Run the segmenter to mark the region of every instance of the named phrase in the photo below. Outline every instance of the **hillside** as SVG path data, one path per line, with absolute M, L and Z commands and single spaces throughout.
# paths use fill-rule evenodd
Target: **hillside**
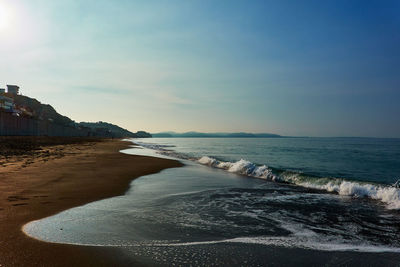
M 129 130 L 125 129 L 113 124 L 105 122 L 100 121 L 95 123 L 91 122 L 80 122 L 78 125 L 90 128 L 94 130 L 103 130 L 105 129 L 109 131 L 115 137 L 127 137 L 138 138 L 142 138 L 153 137 L 148 133 L 143 131 L 139 131 L 135 133 L 129 131 Z
M 48 120 L 53 122 L 53 123 L 65 126 L 74 126 L 74 121 L 69 118 L 58 113 L 52 106 L 47 104 L 43 104 L 37 100 L 26 96 L 18 95 L 13 95 L 7 94 L 7 96 L 14 99 L 14 103 L 18 106 L 28 107 L 33 113 L 33 118 L 41 120 Z
M 47 122 L 53 125 L 58 125 L 64 127 L 77 129 L 81 132 L 83 130 L 87 132 L 89 137 L 90 136 L 113 137 L 120 138 L 126 137 L 139 138 L 151 137 L 151 134 L 144 131 L 139 131 L 136 133 L 131 132 L 128 130 L 113 124 L 105 122 L 85 122 L 77 123 L 66 116 L 59 114 L 50 104 L 43 104 L 36 99 L 21 95 L 16 95 L 5 93 L 3 95 L 13 99 L 15 105 L 14 109 L 22 111 L 18 120 L 22 120 L 22 117 L 27 117 L 38 121 Z

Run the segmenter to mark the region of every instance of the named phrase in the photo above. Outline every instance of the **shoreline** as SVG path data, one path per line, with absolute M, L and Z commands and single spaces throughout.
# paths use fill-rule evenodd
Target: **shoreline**
M 138 265 L 116 248 L 47 243 L 28 236 L 22 230 L 23 226 L 29 222 L 45 218 L 65 210 L 99 200 L 124 194 L 129 189 L 129 185 L 132 180 L 138 177 L 159 172 L 164 169 L 184 166 L 178 161 L 151 157 L 130 155 L 119 152 L 130 147 L 130 142 L 118 140 L 99 140 L 99 141 L 80 144 L 69 144 L 45 147 L 44 150 L 52 152 L 62 150 L 64 155 L 46 159 L 43 155 L 35 155 L 24 159 L 30 163 L 26 165 L 18 160 L 11 161 L 10 165 L 4 164 L 0 173 L 0 226 L 2 230 L 0 234 L 0 266 L 108 266 L 112 265 L 125 266 Z

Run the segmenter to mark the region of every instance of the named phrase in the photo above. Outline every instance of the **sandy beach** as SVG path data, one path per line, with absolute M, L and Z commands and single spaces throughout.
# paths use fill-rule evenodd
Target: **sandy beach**
M 140 176 L 158 172 L 166 168 L 178 167 L 182 165 L 177 161 L 148 157 L 128 155 L 118 152 L 123 149 L 128 148 L 130 143 L 116 140 L 57 138 L 46 138 L 36 139 L 19 137 L 0 140 L 1 153 L 0 168 L 0 266 L 128 266 L 135 264 L 115 248 L 87 247 L 45 243 L 26 236 L 20 229 L 23 225 L 33 220 L 37 220 L 57 213 L 64 210 L 98 200 L 123 194 L 128 188 L 131 180 Z

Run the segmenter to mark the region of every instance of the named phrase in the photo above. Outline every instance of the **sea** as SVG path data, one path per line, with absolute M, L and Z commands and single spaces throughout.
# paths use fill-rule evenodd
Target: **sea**
M 94 246 L 115 247 L 136 262 L 151 266 L 364 266 L 400 266 L 400 190 L 392 185 L 400 178 L 400 139 L 358 138 L 150 138 L 146 139 L 129 139 L 133 146 L 122 153 L 180 160 L 185 167 L 168 169 L 133 180 L 125 195 L 90 203 L 25 225 L 23 230 L 32 237 L 49 242 Z

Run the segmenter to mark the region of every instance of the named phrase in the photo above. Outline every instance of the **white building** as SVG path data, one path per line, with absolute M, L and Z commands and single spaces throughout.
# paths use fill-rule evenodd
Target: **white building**
M 7 92 L 11 94 L 18 95 L 19 93 L 19 89 L 20 87 L 16 85 L 7 85 Z
M 14 107 L 14 100 L 11 98 L 4 96 L 0 95 L 0 108 L 10 112 L 13 111 Z

